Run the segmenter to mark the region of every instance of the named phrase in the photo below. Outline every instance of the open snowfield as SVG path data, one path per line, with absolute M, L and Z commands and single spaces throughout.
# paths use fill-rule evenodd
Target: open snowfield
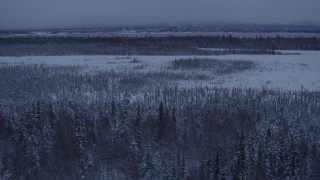
M 103 70 L 121 72 L 129 71 L 132 72 L 169 72 L 182 74 L 188 76 L 182 80 L 169 80 L 171 85 L 177 85 L 180 87 L 207 86 L 230 87 L 242 87 L 265 88 L 278 88 L 282 90 L 297 90 L 306 89 L 312 91 L 316 91 L 320 90 L 320 51 L 289 51 L 290 53 L 297 52 L 302 55 L 232 55 L 210 56 L 49 56 L 27 57 L 0 57 L 0 66 L 13 65 L 39 64 L 52 65 L 72 65 L 83 66 L 86 73 L 93 73 Z M 171 61 L 183 58 L 183 59 L 192 58 L 203 58 L 223 60 L 247 60 L 257 63 L 254 69 L 226 74 L 212 74 L 207 70 L 196 69 L 192 70 L 178 70 L 170 68 Z M 205 76 L 208 78 L 187 78 L 195 74 Z

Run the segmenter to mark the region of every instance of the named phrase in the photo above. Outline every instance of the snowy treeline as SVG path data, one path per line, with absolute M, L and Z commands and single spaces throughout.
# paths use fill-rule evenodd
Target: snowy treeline
M 7 56 L 44 55 L 209 55 L 232 54 L 282 54 L 276 50 L 320 50 L 320 38 L 311 38 L 297 37 L 293 38 L 275 37 L 245 37 L 219 36 L 197 36 L 175 37 L 171 36 L 167 37 L 90 37 L 85 36 L 81 37 L 18 37 L 0 38 L 0 56 Z M 209 51 L 201 48 L 219 48 L 225 50 L 219 50 Z
M 261 89 L 234 89 L 197 87 L 188 89 L 158 86 L 157 75 L 148 74 L 149 82 L 153 78 L 154 82 L 138 86 L 140 82 L 132 82 L 129 77 L 139 77 L 139 75 L 119 74 L 109 71 L 86 75 L 78 66 L 9 66 L 0 68 L 0 179 L 170 179 L 271 179 L 278 178 L 303 179 L 314 178 L 319 169 L 320 108 L 320 92 L 297 91 L 299 92 Z

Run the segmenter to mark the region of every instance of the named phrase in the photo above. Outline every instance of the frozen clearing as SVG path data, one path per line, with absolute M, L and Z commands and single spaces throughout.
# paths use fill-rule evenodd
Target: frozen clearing
M 269 88 L 278 88 L 284 90 L 297 90 L 306 89 L 312 91 L 320 91 L 320 51 L 287 51 L 291 53 L 296 52 L 301 53 L 301 55 L 232 55 L 210 56 L 123 56 L 48 56 L 26 57 L 0 57 L 0 66 L 13 65 L 41 64 L 52 65 L 76 65 L 86 67 L 84 71 L 93 73 L 102 70 L 126 71 L 149 72 L 167 71 L 172 72 L 179 71 L 168 68 L 172 60 L 183 58 L 197 57 L 198 58 L 209 58 L 223 60 L 249 60 L 257 63 L 256 69 L 231 74 L 221 75 L 216 75 L 208 79 L 200 80 L 186 80 L 173 82 L 174 84 L 182 87 L 205 86 L 238 87 Z M 186 71 L 183 73 L 201 73 L 201 70 Z

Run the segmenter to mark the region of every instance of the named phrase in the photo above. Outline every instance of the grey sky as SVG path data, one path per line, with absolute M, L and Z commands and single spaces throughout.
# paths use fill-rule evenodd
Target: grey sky
M 0 0 L 0 29 L 25 29 L 58 28 L 87 27 L 94 26 L 98 27 L 120 25 L 164 24 L 187 23 L 246 23 L 269 24 L 279 24 L 320 23 L 320 0 Z

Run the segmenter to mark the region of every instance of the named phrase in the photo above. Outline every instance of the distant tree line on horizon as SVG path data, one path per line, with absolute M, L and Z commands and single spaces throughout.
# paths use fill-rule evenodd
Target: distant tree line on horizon
M 315 37 L 313 38 L 298 37 L 292 38 L 280 37 L 235 37 L 231 36 L 195 36 L 177 37 L 173 36 L 163 37 L 92 37 L 88 36 L 78 37 L 18 37 L 0 38 L 0 56 L 15 56 L 38 55 L 125 55 L 129 54 L 136 55 L 208 55 L 231 54 L 277 54 L 276 50 L 320 50 L 320 38 Z M 203 48 L 226 49 L 230 51 L 218 51 L 220 50 L 211 51 L 203 50 Z

